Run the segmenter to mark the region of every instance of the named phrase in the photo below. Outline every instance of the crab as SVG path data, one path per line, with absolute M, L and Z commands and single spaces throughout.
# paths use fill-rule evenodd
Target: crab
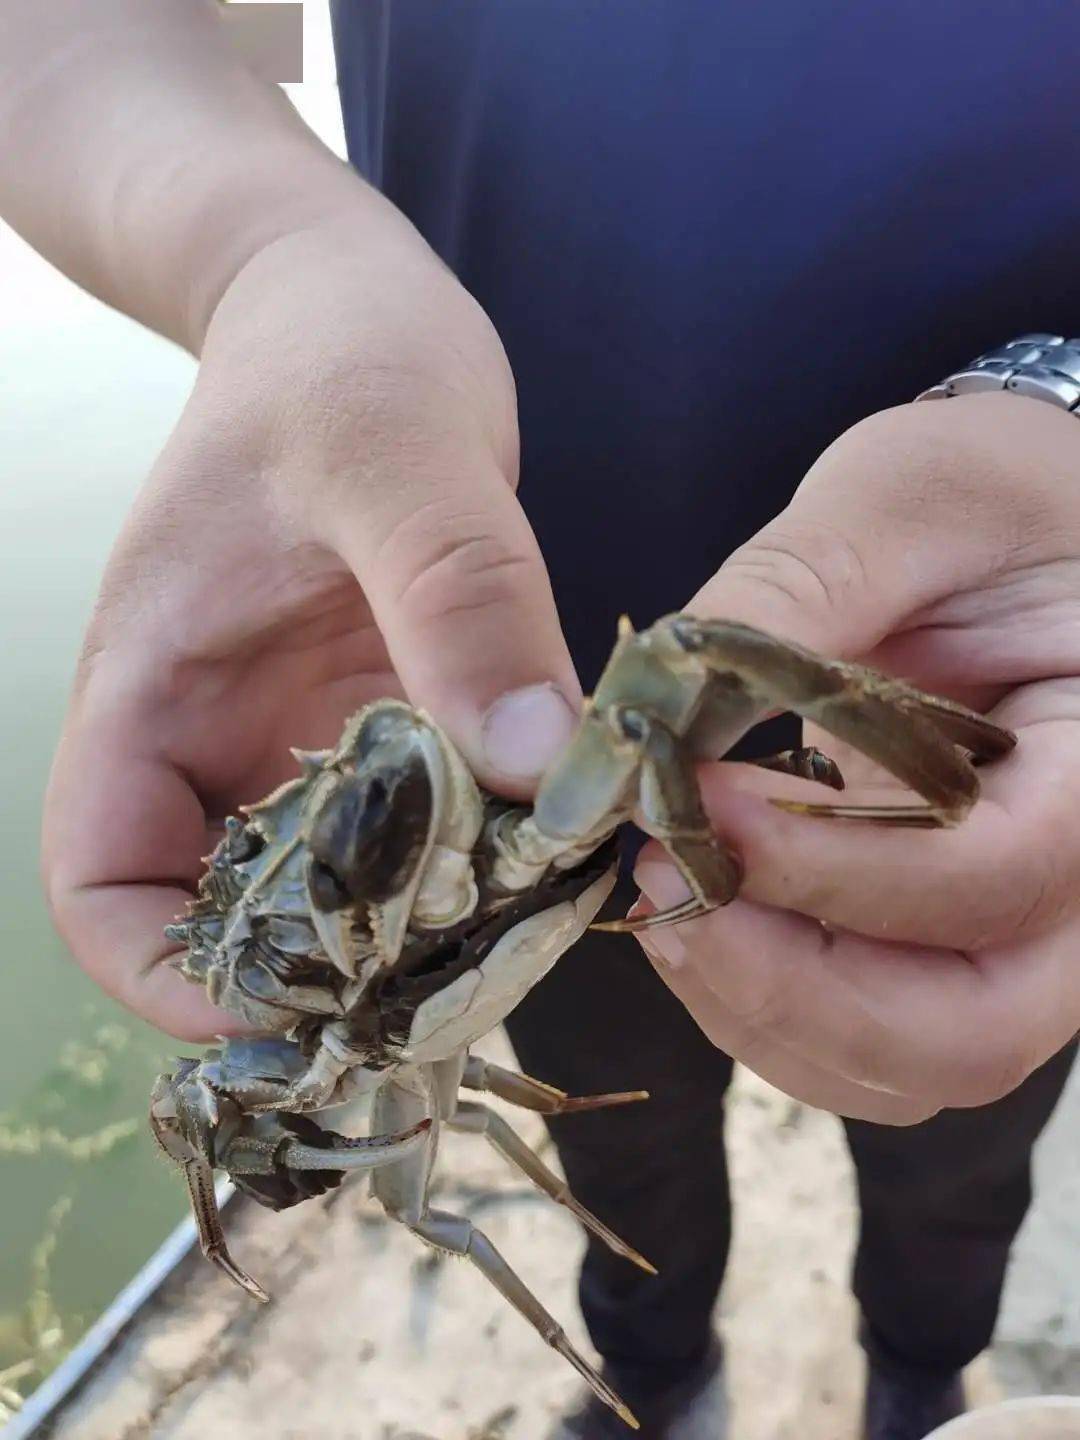
M 751 726 L 778 709 L 796 712 L 877 762 L 921 797 L 919 803 L 871 806 L 786 800 L 774 802 L 814 816 L 933 826 L 959 823 L 979 796 L 977 765 L 1006 756 L 1016 738 L 973 711 L 857 665 L 828 660 L 745 625 L 676 614 L 636 634 L 627 621 L 573 739 L 542 779 L 531 808 L 482 791 L 449 739 L 429 716 L 398 699 L 376 700 L 350 719 L 332 751 L 295 751 L 302 773 L 229 821 L 186 914 L 169 930 L 180 971 L 259 1033 L 229 1041 L 157 1078 L 149 1110 L 153 1134 L 186 1175 L 203 1253 L 257 1300 L 269 1297 L 230 1255 L 215 1203 L 213 1171 L 225 1170 L 242 1192 L 278 1210 L 329 1190 L 355 1171 L 370 1171 L 373 1192 L 388 1214 L 437 1250 L 466 1257 L 631 1427 L 629 1410 L 471 1220 L 430 1208 L 429 1187 L 441 1128 L 477 1133 L 616 1253 L 650 1272 L 650 1263 L 585 1209 L 498 1113 L 460 1093 L 489 1094 L 546 1116 L 642 1101 L 644 1091 L 577 1097 L 469 1054 L 595 921 L 616 880 L 616 831 L 630 819 L 665 846 L 690 889 L 687 901 L 666 911 L 597 925 L 622 930 L 685 922 L 732 900 L 742 880 L 739 856 L 709 826 L 699 794 L 695 763 L 724 755 Z M 839 769 L 820 749 L 805 747 L 754 763 L 843 790 Z M 346 1137 L 311 1117 L 364 1095 L 370 1099 L 370 1135 Z

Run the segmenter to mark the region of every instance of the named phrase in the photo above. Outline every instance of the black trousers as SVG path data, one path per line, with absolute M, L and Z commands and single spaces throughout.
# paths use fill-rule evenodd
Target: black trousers
M 576 1094 L 647 1087 L 648 1103 L 554 1119 L 550 1126 L 571 1187 L 580 1200 L 658 1266 L 659 1277 L 649 1277 L 590 1239 L 580 1283 L 580 1301 L 595 1348 L 615 1367 L 646 1367 L 660 1380 L 675 1379 L 699 1360 L 710 1337 L 712 1312 L 723 1276 L 730 1238 L 728 1179 L 723 1141 L 724 1094 L 732 1073 L 732 1060 L 714 1048 L 656 975 L 630 936 L 590 933 L 530 994 L 508 1021 L 510 1036 L 524 1071 Z M 929 1377 L 962 1368 L 988 1345 L 995 1324 L 1009 1249 L 1031 1200 L 1030 1153 L 1064 1086 L 1076 1047 L 1069 1047 L 1002 1100 L 985 1108 L 946 1112 L 910 1129 L 844 1122 L 858 1178 L 861 1225 L 853 1285 L 862 1313 L 862 1342 L 877 1363 Z

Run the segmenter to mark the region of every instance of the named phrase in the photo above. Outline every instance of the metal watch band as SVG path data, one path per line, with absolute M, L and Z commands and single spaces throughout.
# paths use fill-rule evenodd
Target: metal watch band
M 967 366 L 916 397 L 917 400 L 938 399 L 976 393 L 1005 390 L 1047 401 L 1080 417 L 1080 339 L 1046 334 L 1027 334 L 1019 337 L 979 357 Z

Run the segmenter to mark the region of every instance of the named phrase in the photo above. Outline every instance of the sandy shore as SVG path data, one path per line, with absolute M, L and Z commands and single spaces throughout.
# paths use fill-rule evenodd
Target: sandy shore
M 275 1295 L 271 1307 L 256 1307 L 194 1255 L 63 1413 L 51 1433 L 60 1440 L 309 1440 L 538 1440 L 576 1386 L 576 1377 L 466 1265 L 433 1257 L 398 1226 L 390 1226 L 359 1185 L 280 1216 L 236 1204 L 227 1221 L 235 1252 Z M 744 1072 L 730 1094 L 729 1144 L 737 1210 L 734 1251 L 718 1319 L 726 1343 L 733 1418 L 730 1440 L 848 1440 L 856 1435 L 862 1371 L 846 1280 L 855 1229 L 851 1171 L 835 1119 L 791 1102 Z M 1038 1156 L 1039 1203 L 1020 1239 L 995 1349 L 972 1368 L 970 1391 L 979 1404 L 1007 1395 L 1080 1391 L 1080 1081 L 1075 1081 Z M 581 1244 L 575 1224 L 562 1210 L 521 1185 L 479 1139 L 450 1135 L 440 1162 L 440 1204 L 475 1217 L 576 1340 L 587 1345 L 574 1300 L 574 1275 Z M 517 1111 L 514 1124 L 536 1142 L 540 1128 Z M 485 1048 L 493 1058 L 506 1058 L 497 1039 Z

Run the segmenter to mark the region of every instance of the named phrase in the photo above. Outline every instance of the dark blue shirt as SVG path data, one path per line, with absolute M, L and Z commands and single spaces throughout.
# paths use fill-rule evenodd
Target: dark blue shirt
M 839 431 L 868 413 L 903 401 L 982 350 L 1031 328 L 1080 333 L 1080 4 L 1073 0 L 681 0 L 340 0 L 332 7 L 349 150 L 355 164 L 407 213 L 493 317 L 518 378 L 523 449 L 522 497 L 548 561 L 565 627 L 587 686 L 607 653 L 621 609 L 643 624 L 686 601 L 726 555 L 782 507 L 809 464 Z

